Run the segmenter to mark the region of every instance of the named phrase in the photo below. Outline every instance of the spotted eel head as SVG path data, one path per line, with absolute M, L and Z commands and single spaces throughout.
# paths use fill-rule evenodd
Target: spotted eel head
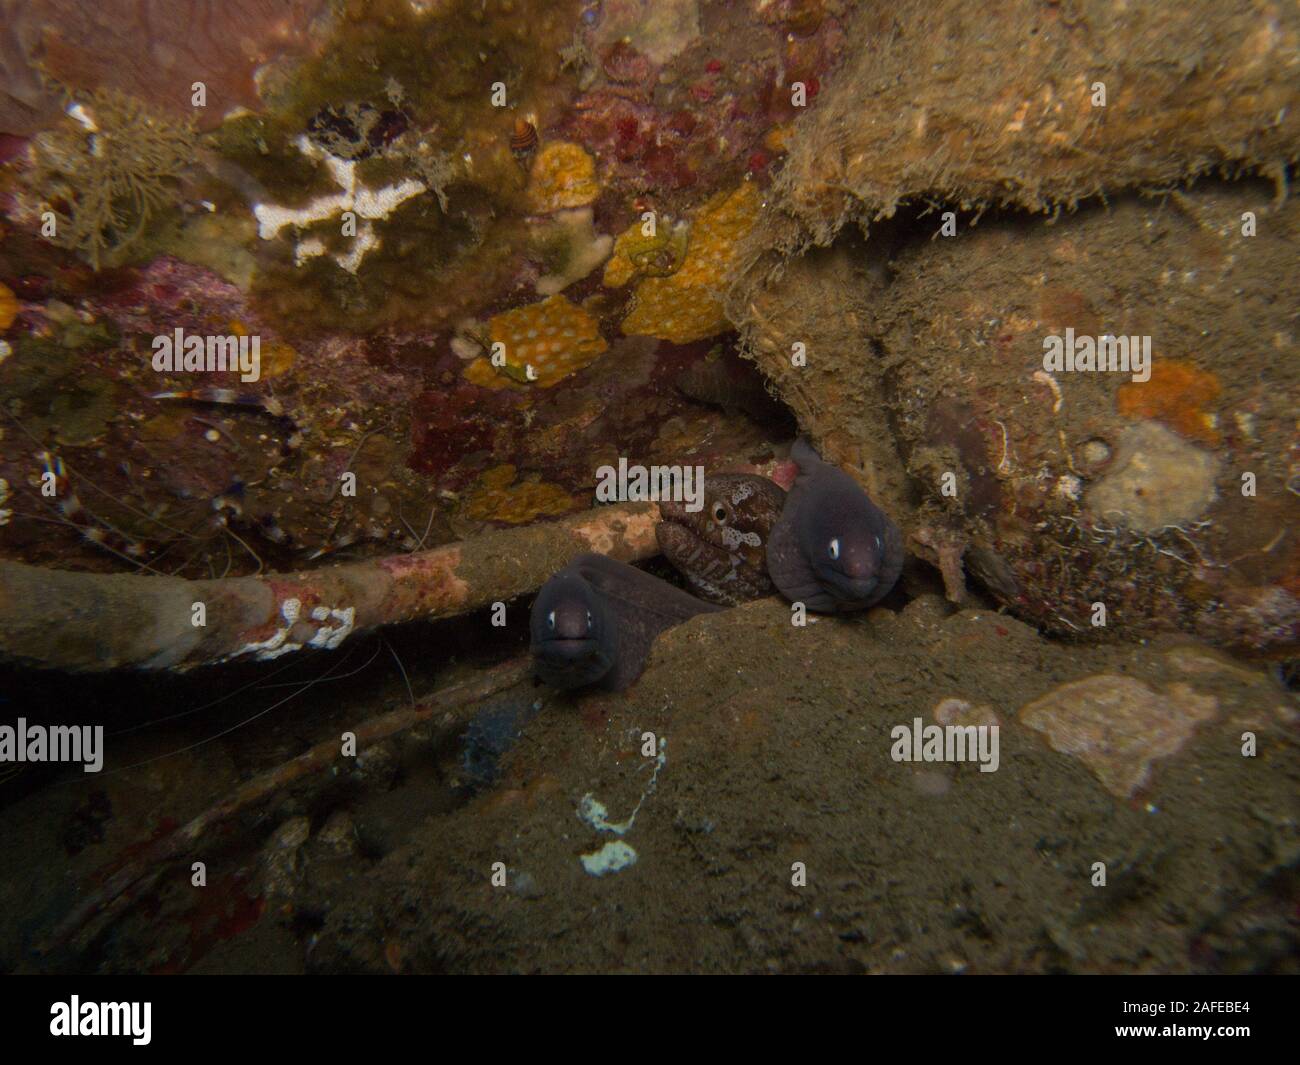
M 659 504 L 662 520 L 655 530 L 661 551 L 684 576 L 696 594 L 711 601 L 732 605 L 770 593 L 772 586 L 766 567 L 766 548 L 769 531 L 780 515 L 785 501 L 785 491 L 766 478 L 745 474 L 722 474 L 705 478 L 702 510 L 689 513 L 683 503 L 667 502 Z

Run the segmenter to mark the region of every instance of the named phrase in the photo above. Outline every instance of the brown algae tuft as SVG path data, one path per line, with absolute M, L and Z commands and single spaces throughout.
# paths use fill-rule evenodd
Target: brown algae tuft
M 99 91 L 69 106 L 67 119 L 54 129 L 35 137 L 35 165 L 28 184 L 43 200 L 42 212 L 49 210 L 54 216 L 53 242 L 76 251 L 97 270 L 105 256 L 127 248 L 144 232 L 150 221 L 174 203 L 176 182 L 194 159 L 198 141 L 191 123 L 161 116 L 135 98 L 116 91 Z

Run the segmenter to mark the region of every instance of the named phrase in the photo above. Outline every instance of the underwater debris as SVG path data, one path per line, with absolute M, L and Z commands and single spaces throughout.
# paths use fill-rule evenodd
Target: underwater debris
M 68 942 L 100 911 L 110 912 L 129 889 L 142 882 L 151 883 L 162 873 L 167 862 L 187 852 L 214 827 L 306 777 L 337 765 L 339 746 L 337 737 L 331 737 L 284 763 L 240 784 L 235 790 L 185 824 L 150 843 L 85 897 L 63 918 L 41 950 Z M 431 693 L 421 703 L 362 721 L 353 730 L 359 752 L 373 747 L 379 742 L 415 726 L 432 722 L 440 730 L 451 730 L 469 721 L 483 700 L 523 682 L 532 670 L 531 660 L 526 657 L 506 661 L 464 682 L 453 682 Z
M 78 252 L 97 271 L 105 255 L 123 250 L 136 240 L 154 217 L 175 201 L 174 184 L 194 161 L 198 143 L 192 122 L 164 117 L 133 97 L 114 91 L 98 91 L 70 110 L 68 120 L 34 138 L 35 166 L 25 181 L 56 216 L 55 243 Z
M 655 555 L 658 507 L 645 504 L 606 507 L 527 527 L 486 531 L 466 540 L 423 551 L 307 571 L 190 581 L 175 577 L 71 572 L 0 559 L 0 661 L 80 672 L 125 668 L 161 670 L 242 659 L 261 659 L 309 647 L 334 646 L 376 626 L 456 615 L 533 591 L 551 577 L 556 565 L 589 550 L 627 562 Z M 197 629 L 190 621 L 194 602 L 207 604 L 207 626 Z M 501 558 L 517 560 L 503 570 Z

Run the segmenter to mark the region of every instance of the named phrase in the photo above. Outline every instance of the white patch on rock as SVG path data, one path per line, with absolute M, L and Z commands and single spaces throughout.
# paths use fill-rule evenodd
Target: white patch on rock
M 1071 474 L 1065 474 L 1058 479 L 1055 489 L 1055 494 L 1061 498 L 1073 501 L 1079 498 L 1082 488 L 1082 482 L 1080 478 Z
M 580 861 L 585 871 L 590 875 L 599 877 L 618 872 L 633 865 L 637 860 L 637 853 L 631 846 L 621 840 L 613 840 L 606 843 L 597 851 L 580 856 Z
M 1222 464 L 1218 456 L 1189 442 L 1158 423 L 1145 421 L 1128 429 L 1120 441 L 1117 455 L 1108 474 L 1087 491 L 1085 505 L 1094 516 L 1119 522 L 1136 532 L 1148 532 L 1197 520 L 1216 498 L 1215 484 Z
M 332 257 L 342 269 L 355 274 L 366 254 L 380 243 L 370 222 L 387 218 L 400 204 L 428 190 L 422 182 L 408 178 L 390 186 L 374 189 L 359 184 L 356 173 L 357 162 L 338 158 L 326 152 L 303 135 L 294 142 L 299 151 L 313 160 L 323 160 L 340 191 L 321 196 L 298 208 L 266 203 L 254 204 L 253 210 L 258 226 L 259 237 L 264 240 L 275 239 L 286 226 L 302 228 L 337 217 L 341 228 L 341 214 L 352 210 L 360 220 L 350 250 L 345 254 L 335 253 Z M 309 237 L 295 243 L 295 264 L 300 265 L 307 260 L 327 253 L 323 243 L 318 237 Z
M 301 612 L 301 601 L 295 598 L 287 598 L 281 605 L 280 615 L 284 623 L 271 637 L 264 641 L 253 641 L 241 648 L 231 657 L 240 658 L 250 655 L 259 660 L 269 660 L 277 658 L 284 654 L 301 649 L 302 644 L 289 641 L 288 637 Z
M 331 650 L 337 648 L 353 630 L 355 617 L 355 608 L 330 609 L 323 607 L 315 607 L 311 614 L 312 619 L 322 623 L 315 634 L 308 642 L 309 646 Z M 328 624 L 329 620 L 338 624 Z
M 596 46 L 602 49 L 620 41 L 625 41 L 658 64 L 663 64 L 682 52 L 700 36 L 699 7 L 697 0 L 624 0 L 620 3 L 606 6 L 596 33 Z
M 542 238 L 561 241 L 568 249 L 567 260 L 552 274 L 541 277 L 536 283 L 536 292 L 541 296 L 546 297 L 557 294 L 572 284 L 586 277 L 610 256 L 613 248 L 613 237 L 597 234 L 594 227 L 592 207 L 588 206 L 558 212 L 541 228 Z

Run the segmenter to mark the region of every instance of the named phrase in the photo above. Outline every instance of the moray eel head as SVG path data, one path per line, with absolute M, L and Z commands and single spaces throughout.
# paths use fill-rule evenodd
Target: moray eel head
M 770 575 L 777 588 L 792 601 L 803 601 L 811 611 L 833 613 L 862 609 L 882 599 L 891 589 L 900 575 L 904 557 L 900 531 L 848 474 L 822 461 L 805 441 L 799 441 L 791 451 L 801 471 L 769 540 L 767 558 Z
M 826 592 L 840 602 L 850 604 L 871 599 L 879 585 L 885 550 L 884 530 L 876 519 L 875 507 L 859 505 L 867 498 L 849 496 L 830 506 L 810 512 L 802 535 L 813 572 Z
M 712 602 L 732 605 L 771 593 L 772 583 L 767 573 L 766 550 L 769 531 L 780 515 L 785 502 L 785 491 L 768 479 L 750 474 L 722 474 L 705 478 L 702 509 L 691 513 L 682 502 L 661 502 L 660 509 L 662 519 L 655 532 L 661 551 L 686 579 L 694 593 Z
M 609 673 L 616 659 L 617 629 L 610 624 L 603 600 L 582 577 L 562 571 L 544 585 L 534 603 L 531 615 L 531 647 L 538 675 L 546 682 L 558 688 L 573 688 L 595 683 Z

